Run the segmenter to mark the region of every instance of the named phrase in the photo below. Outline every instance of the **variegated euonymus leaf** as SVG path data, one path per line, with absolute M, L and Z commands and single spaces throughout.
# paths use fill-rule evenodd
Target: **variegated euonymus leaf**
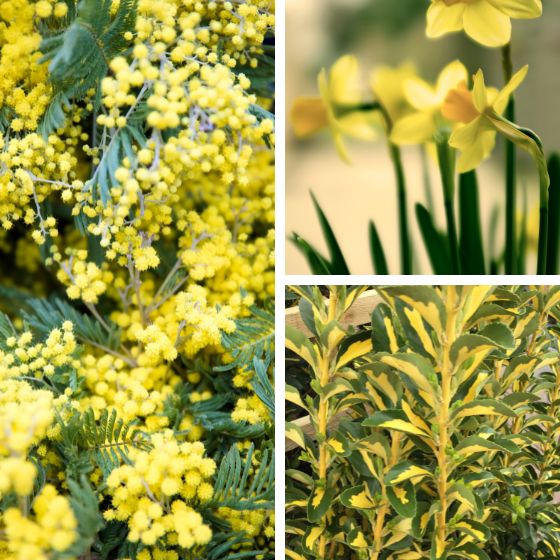
M 462 559 L 523 560 L 560 558 L 560 483 L 560 288 L 547 286 L 452 286 L 436 287 L 396 286 L 375 288 L 383 301 L 372 309 L 371 324 L 353 330 L 344 326 L 343 318 L 361 290 L 337 285 L 326 292 L 316 287 L 294 287 L 301 299 L 300 314 L 312 337 L 287 329 L 287 348 L 297 355 L 299 373 L 286 389 L 287 408 L 299 418 L 288 424 L 286 436 L 294 444 L 287 456 L 287 557 L 295 560 L 333 558 L 366 560 Z

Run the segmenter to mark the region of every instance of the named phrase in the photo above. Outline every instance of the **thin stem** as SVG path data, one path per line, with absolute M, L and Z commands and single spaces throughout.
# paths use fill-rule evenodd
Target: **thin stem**
M 506 154 L 506 235 L 505 258 L 505 270 L 506 274 L 514 274 L 517 272 L 516 267 L 516 160 L 516 148 L 513 142 L 506 140 L 505 146 Z M 513 72 L 513 68 L 511 52 L 511 43 L 502 48 L 502 61 L 504 78 L 504 82 L 508 83 L 512 76 Z M 512 93 L 506 111 L 506 117 L 510 122 L 515 122 L 515 101 Z
M 400 239 L 400 253 L 402 274 L 408 275 L 412 273 L 412 255 L 407 213 L 407 199 L 406 180 L 403 167 L 400 148 L 395 144 L 388 140 L 388 147 L 395 174 L 397 186 L 398 211 Z M 390 138 L 393 122 L 388 112 L 384 106 L 378 103 L 378 108 L 385 121 L 387 132 L 387 137 Z
M 451 401 L 451 382 L 452 378 L 451 347 L 455 339 L 456 331 L 455 319 L 457 314 L 456 287 L 448 286 L 446 296 L 447 321 L 446 330 L 443 336 L 441 367 L 441 404 L 438 418 L 439 436 L 437 455 L 438 467 L 438 491 L 440 507 L 436 517 L 436 525 L 437 533 L 436 538 L 437 556 L 441 555 L 445 549 L 447 536 L 447 510 L 448 506 L 447 487 L 448 470 L 447 455 L 447 448 L 449 444 L 449 412 Z
M 328 402 L 323 393 L 321 393 L 320 398 L 318 414 L 318 429 L 320 437 L 319 456 L 319 479 L 327 488 L 327 470 L 329 455 L 327 444 L 328 408 Z M 330 359 L 331 350 L 330 344 L 322 359 L 320 370 L 320 383 L 321 387 L 325 387 L 329 383 L 330 377 Z M 329 322 L 335 319 L 338 302 L 338 293 L 335 286 L 330 289 L 330 296 L 328 306 L 328 314 L 327 321 Z M 327 545 L 326 536 L 322 534 L 319 541 L 319 556 L 326 559 L 326 547 Z

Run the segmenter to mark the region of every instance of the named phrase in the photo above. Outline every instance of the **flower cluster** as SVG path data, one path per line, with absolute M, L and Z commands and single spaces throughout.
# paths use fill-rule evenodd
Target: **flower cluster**
M 238 401 L 260 407 L 251 384 L 234 384 L 235 370 L 217 371 L 232 355 L 223 340 L 274 296 L 274 81 L 273 70 L 274 0 L 209 1 L 183 0 L 101 2 L 42 0 L 4 0 L 0 8 L 0 324 L 0 557 L 24 560 L 86 557 L 95 541 L 111 557 L 149 559 L 179 560 L 188 548 L 203 558 L 231 533 L 233 520 L 212 502 L 216 465 L 250 428 L 257 445 L 270 445 L 271 422 L 230 419 Z M 250 550 L 265 550 L 273 536 L 249 531 L 244 539 Z M 87 513 L 74 501 L 77 487 L 92 494 Z M 119 548 L 103 541 L 116 525 L 121 528 Z
M 132 455 L 133 464 L 120 467 L 112 472 L 107 481 L 112 498 L 113 509 L 106 510 L 105 518 L 127 521 L 130 528 L 129 541 L 140 541 L 146 545 L 152 545 L 164 537 L 171 543 L 176 542 L 183 548 L 189 549 L 196 545 L 202 545 L 209 542 L 212 534 L 209 526 L 204 523 L 201 516 L 191 506 L 208 500 L 212 497 L 213 487 L 207 480 L 215 473 L 216 465 L 213 460 L 204 456 L 204 445 L 200 442 L 190 442 L 178 443 L 171 431 L 152 436 L 153 449 L 149 452 L 145 451 L 137 452 Z
M 59 494 L 54 486 L 47 483 L 33 502 L 33 508 L 34 518 L 26 517 L 17 508 L 9 508 L 4 514 L 4 521 L 7 540 L 7 548 L 14 560 L 47 560 L 57 554 L 66 551 L 77 538 L 76 530 L 77 522 L 67 498 Z

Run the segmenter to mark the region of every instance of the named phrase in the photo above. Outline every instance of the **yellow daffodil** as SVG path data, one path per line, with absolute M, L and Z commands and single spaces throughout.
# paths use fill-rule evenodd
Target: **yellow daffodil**
M 416 71 L 414 66 L 411 62 L 406 62 L 397 67 L 385 66 L 385 65 L 377 67 L 370 75 L 370 85 L 376 100 L 380 102 L 387 111 L 393 123 L 411 112 L 412 108 L 405 95 L 405 84 L 408 80 L 416 77 Z
M 440 110 L 449 92 L 455 88 L 461 83 L 466 83 L 468 73 L 464 65 L 458 61 L 454 61 L 444 68 L 439 76 L 435 88 L 420 78 L 413 78 L 406 80 L 404 85 L 405 97 L 413 109 L 412 113 L 395 122 L 391 135 L 391 141 L 396 144 L 422 144 L 430 141 L 440 125 L 444 120 Z
M 447 118 L 461 124 L 452 134 L 449 142 L 451 146 L 461 151 L 457 164 L 458 171 L 462 173 L 474 169 L 485 159 L 490 155 L 494 147 L 497 131 L 509 134 L 504 128 L 504 124 L 499 118 L 505 110 L 511 95 L 523 81 L 528 71 L 527 65 L 515 74 L 505 87 L 500 91 L 486 87 L 483 73 L 480 69 L 474 77 L 474 84 L 472 92 L 468 90 L 465 83 L 460 84 L 448 94 L 442 109 L 443 115 Z
M 349 159 L 343 140 L 344 135 L 363 140 L 373 140 L 376 136 L 372 123 L 371 114 L 359 111 L 351 111 L 352 107 L 357 107 L 363 102 L 359 78 L 359 66 L 356 57 L 349 55 L 345 55 L 336 61 L 328 74 L 326 70 L 322 69 L 318 77 L 318 84 L 320 97 L 296 99 L 290 111 L 290 119 L 295 133 L 299 136 L 308 136 L 329 125 L 340 157 L 348 163 Z
M 433 0 L 427 12 L 427 37 L 436 38 L 448 33 L 464 30 L 473 39 L 486 47 L 498 47 L 506 45 L 511 40 L 511 18 L 518 19 L 530 19 L 540 17 L 542 13 L 542 0 Z

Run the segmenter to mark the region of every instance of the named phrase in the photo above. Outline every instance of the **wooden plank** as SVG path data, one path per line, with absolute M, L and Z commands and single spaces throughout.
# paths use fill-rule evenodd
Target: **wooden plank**
M 361 294 L 342 318 L 342 324 L 346 326 L 357 326 L 369 323 L 371 319 L 372 312 L 377 305 L 382 302 L 382 297 L 373 289 Z M 300 315 L 298 306 L 289 308 L 285 310 L 285 324 L 295 328 L 305 333 L 310 339 L 313 335 L 305 325 Z

